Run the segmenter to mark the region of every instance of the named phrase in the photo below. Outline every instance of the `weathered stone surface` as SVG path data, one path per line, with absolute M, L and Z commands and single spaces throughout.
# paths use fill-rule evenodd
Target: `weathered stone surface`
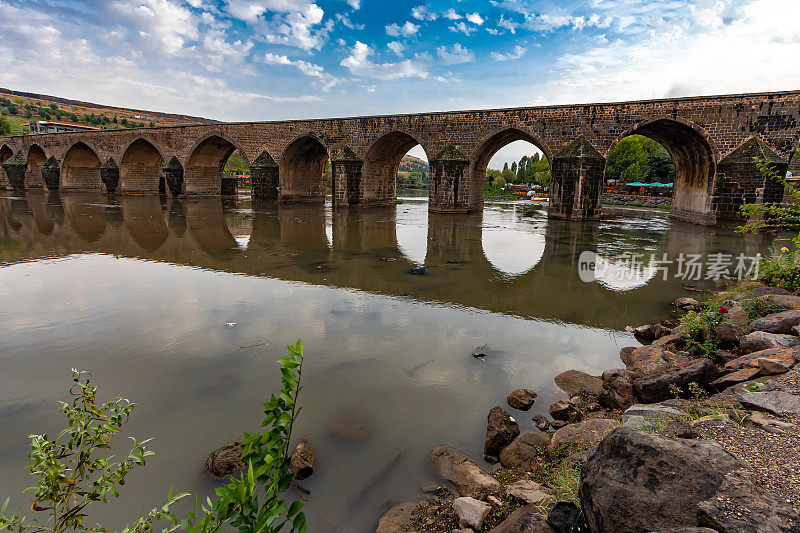
M 725 349 L 732 349 L 738 346 L 740 337 L 744 332 L 729 322 L 724 322 L 715 328 L 719 346 Z
M 739 330 L 744 330 L 748 322 L 748 318 L 746 312 L 740 304 L 738 304 L 727 307 L 728 311 L 726 315 L 726 320 Z
M 707 359 L 696 359 L 680 366 L 673 367 L 663 372 L 655 373 L 641 377 L 634 382 L 634 386 L 637 396 L 645 403 L 655 403 L 673 397 L 671 386 L 679 387 L 684 393 L 688 393 L 688 384 L 694 382 L 701 386 L 706 386 L 717 376 L 718 372 L 715 366 Z
M 635 403 L 635 394 L 633 386 L 633 382 L 637 376 L 633 373 L 625 369 L 613 369 L 604 371 L 602 375 L 603 389 L 602 393 L 598 396 L 598 400 L 603 406 L 613 410 L 624 410 Z
M 791 369 L 794 363 L 795 362 L 774 358 L 758 358 L 757 360 L 758 366 L 762 374 L 767 375 L 772 375 L 784 373 Z
M 497 456 L 504 447 L 520 434 L 519 424 L 501 406 L 497 406 L 489 410 L 487 428 L 484 446 L 484 455 Z
M 315 454 L 306 440 L 300 440 L 290 458 L 290 465 L 295 475 L 295 479 L 302 480 L 308 478 L 314 473 Z
M 721 533 L 800 533 L 800 517 L 785 500 L 762 490 L 752 479 L 746 471 L 739 470 L 728 473 L 716 493 L 698 505 L 698 523 Z
M 615 420 L 596 418 L 572 424 L 569 424 L 555 432 L 550 441 L 548 448 L 549 453 L 554 453 L 560 446 L 575 445 L 588 447 L 599 442 L 609 433 L 621 424 Z
M 749 323 L 748 328 L 750 332 L 758 331 L 762 331 L 770 333 L 783 334 L 792 334 L 794 326 L 800 325 L 800 310 L 791 310 L 770 314 L 754 320 Z
M 414 511 L 421 505 L 427 502 L 423 497 L 415 500 L 404 502 L 393 507 L 382 516 L 379 522 L 375 533 L 404 533 L 408 531 L 407 527 L 411 520 Z
M 724 375 L 710 382 L 709 385 L 716 390 L 722 390 L 735 384 L 751 380 L 759 374 L 760 370 L 757 368 L 748 367 Z
M 688 360 L 686 357 L 666 350 L 663 346 L 654 343 L 634 350 L 622 361 L 626 364 L 627 370 L 643 375 L 662 372 Z M 668 336 L 658 340 L 658 341 L 668 338 Z
M 546 417 L 539 415 L 532 417 L 532 421 L 535 427 L 541 431 L 546 431 L 550 427 L 550 423 Z
M 511 513 L 501 524 L 490 530 L 490 533 L 553 533 L 555 530 L 548 525 L 545 521 L 539 518 L 542 509 L 537 505 L 530 505 L 520 508 Z
M 504 468 L 524 467 L 529 467 L 540 453 L 540 451 L 546 451 L 549 443 L 551 439 L 550 435 L 541 431 L 534 432 L 525 432 L 518 436 L 508 445 L 501 450 L 499 454 L 500 462 Z
M 636 404 L 627 409 L 622 415 L 622 426 L 636 429 L 651 430 L 655 428 L 658 424 L 664 421 L 675 420 L 683 420 L 688 417 L 685 412 L 672 406 L 659 403 L 654 404 Z
M 498 481 L 479 467 L 476 463 L 461 452 L 449 446 L 441 445 L 432 449 L 430 453 L 431 464 L 434 473 L 442 479 L 451 482 L 461 496 L 468 496 L 476 498 L 501 492 L 502 486 Z
M 534 504 L 542 502 L 551 496 L 536 482 L 529 480 L 523 479 L 510 484 L 506 488 L 506 493 L 528 504 Z
M 225 477 L 245 470 L 245 465 L 241 458 L 242 451 L 241 446 L 241 442 L 235 441 L 219 448 L 210 454 L 205 463 L 205 469 L 215 477 Z
M 771 333 L 760 331 L 755 331 L 744 336 L 740 341 L 740 347 L 743 353 L 749 353 L 774 348 L 781 348 L 783 349 L 800 344 L 800 338 L 793 335 Z
M 673 300 L 673 305 L 681 309 L 689 311 L 690 310 L 698 310 L 701 306 L 700 302 L 695 299 L 688 297 L 681 297 Z
M 507 403 L 513 408 L 525 411 L 529 410 L 534 405 L 537 394 L 531 390 L 525 389 L 517 389 L 509 394 L 507 397 Z
M 586 530 L 584 519 L 580 509 L 572 502 L 561 501 L 556 503 L 549 511 L 546 521 L 557 533 L 576 533 Z
M 777 310 L 785 311 L 786 310 L 795 310 L 800 309 L 800 296 L 789 294 L 779 294 L 775 295 L 766 295 L 758 297 L 757 300 L 762 301 L 764 304 L 772 306 Z
M 491 507 L 486 503 L 471 497 L 460 497 L 453 500 L 453 506 L 455 513 L 459 520 L 459 527 L 468 527 L 477 530 L 482 530 L 483 522 L 491 510 Z
M 786 289 L 775 287 L 771 287 L 764 286 L 760 287 L 757 287 L 752 290 L 750 294 L 751 297 L 760 297 L 768 295 L 789 295 L 792 293 Z
M 800 397 L 783 391 L 769 391 L 767 392 L 750 392 L 737 394 L 736 397 L 745 408 L 759 411 L 763 411 L 775 415 L 800 414 Z
M 601 378 L 576 370 L 568 370 L 554 377 L 554 383 L 571 397 L 576 395 L 587 394 L 596 397 L 600 395 L 603 391 L 603 382 Z
M 655 531 L 669 528 L 699 526 L 695 511 L 698 504 L 714 495 L 728 473 L 745 465 L 714 441 L 674 439 L 629 428 L 618 428 L 603 439 L 583 468 L 579 494 L 585 518 L 593 532 L 618 532 Z
M 578 411 L 574 404 L 571 401 L 561 400 L 550 405 L 549 412 L 553 419 L 567 421 L 574 419 L 578 415 Z

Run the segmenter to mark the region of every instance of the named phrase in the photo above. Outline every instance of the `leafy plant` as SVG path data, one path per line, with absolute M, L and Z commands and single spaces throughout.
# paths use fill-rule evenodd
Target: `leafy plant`
M 776 304 L 772 295 L 768 295 L 762 298 L 750 298 L 742 300 L 742 306 L 748 319 L 752 320 L 781 310 L 781 308 Z
M 764 384 L 763 382 L 750 382 L 752 383 L 748 383 L 743 387 L 746 392 L 758 392 L 760 391 Z
M 786 203 L 748 203 L 740 206 L 740 211 L 747 222 L 736 229 L 737 233 L 756 232 L 765 228 L 790 228 L 795 229 L 800 227 L 800 190 L 790 187 L 786 190 L 793 201 Z M 753 162 L 762 176 L 770 180 L 776 181 L 783 185 L 784 179 L 773 165 L 758 157 L 753 157 Z M 800 232 L 794 241 L 800 247 Z
M 800 288 L 800 252 L 796 251 L 790 251 L 786 248 L 782 248 L 780 252 L 773 249 L 768 257 L 762 257 L 759 266 L 759 274 L 758 279 L 768 285 L 788 289 L 786 290 L 794 291 Z
M 680 324 L 684 337 L 687 341 L 691 350 L 697 352 L 704 357 L 715 359 L 719 341 L 718 335 L 716 329 L 726 318 L 727 309 L 723 307 L 718 308 L 708 307 L 698 311 L 690 311 L 681 318 Z

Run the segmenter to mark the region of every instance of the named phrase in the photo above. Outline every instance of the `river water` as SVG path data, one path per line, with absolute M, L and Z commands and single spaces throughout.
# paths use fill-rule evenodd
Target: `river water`
M 302 338 L 306 346 L 301 415 L 295 435 L 307 438 L 317 453 L 316 473 L 302 484 L 311 491 L 306 509 L 311 531 L 371 531 L 389 504 L 414 496 L 427 478 L 427 450 L 440 443 L 455 445 L 480 461 L 487 411 L 522 386 L 538 392 L 537 403 L 529 413 L 513 412 L 524 431 L 532 428 L 531 418 L 563 395 L 554 388 L 552 376 L 571 367 L 594 373 L 620 366 L 619 348 L 638 344 L 625 329 L 670 314 L 669 300 L 688 293 L 684 284 L 710 288 L 713 280 L 685 281 L 670 269 L 666 281 L 659 271 L 634 272 L 630 253 L 676 259 L 681 253 L 754 255 L 770 244 L 759 237 L 668 221 L 665 211 L 618 211 L 597 223 L 548 221 L 543 205 L 524 201 L 488 203 L 482 215 L 428 215 L 426 199 L 406 195 L 396 207 L 332 211 L 328 205 L 253 205 L 246 197 L 231 201 L 37 194 L 0 197 L 0 501 L 12 495 L 12 505 L 28 507 L 30 498 L 20 492 L 33 481 L 25 470 L 28 434 L 55 433 L 63 425 L 57 401 L 66 399 L 72 366 L 93 372 L 103 400 L 118 394 L 138 404 L 126 435 L 151 437 L 156 456 L 131 475 L 118 503 L 92 509 L 92 517 L 113 528 L 162 501 L 170 487 L 206 497 L 216 485 L 202 471 L 208 452 L 258 427 L 263 400 L 280 385 L 275 361 L 284 355 L 286 345 Z M 598 279 L 582 282 L 578 266 L 583 250 L 595 253 L 608 268 Z M 352 439 L 330 432 L 331 423 L 356 425 Z M 473 359 L 471 351 L 488 344 L 491 356 Z M 426 275 L 409 275 L 409 268 L 425 265 Z

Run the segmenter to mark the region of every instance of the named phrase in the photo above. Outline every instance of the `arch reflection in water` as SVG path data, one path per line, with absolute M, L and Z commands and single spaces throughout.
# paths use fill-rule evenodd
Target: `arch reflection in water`
M 507 209 L 487 210 L 484 214 L 482 234 L 482 244 L 485 257 L 491 263 L 493 267 L 506 276 L 517 276 L 534 269 L 544 255 L 546 244 L 544 231 L 531 232 L 531 222 L 541 226 L 545 223 L 544 216 L 536 213 L 535 209 L 529 206 L 521 207 L 522 212 L 518 212 L 518 208 L 514 206 Z M 523 216 L 527 219 L 520 220 Z

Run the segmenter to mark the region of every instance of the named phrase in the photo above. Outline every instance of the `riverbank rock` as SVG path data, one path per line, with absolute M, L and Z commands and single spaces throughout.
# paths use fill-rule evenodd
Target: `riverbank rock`
M 520 508 L 511 513 L 502 523 L 489 531 L 489 533 L 554 533 L 555 530 L 548 525 L 544 520 L 540 519 L 541 509 L 539 505 L 530 505 Z
M 621 416 L 622 426 L 636 429 L 647 430 L 653 430 L 658 426 L 673 421 L 683 420 L 687 418 L 687 413 L 673 406 L 662 403 L 654 404 L 636 404 L 627 409 Z
M 670 386 L 678 387 L 688 395 L 688 387 L 690 383 L 696 383 L 702 387 L 705 387 L 718 376 L 718 371 L 710 360 L 702 358 L 692 360 L 680 366 L 676 366 L 664 371 L 641 377 L 634 382 L 634 386 L 637 396 L 645 403 L 653 403 L 665 400 L 674 396 Z
M 497 457 L 501 450 L 520 434 L 519 426 L 513 417 L 500 406 L 496 406 L 489 411 L 484 448 L 484 455 Z
M 795 362 L 782 359 L 772 358 L 758 358 L 757 361 L 760 372 L 764 375 L 772 375 L 784 373 L 791 369 L 794 363 Z
M 575 405 L 570 401 L 564 400 L 560 400 L 550 405 L 549 412 L 554 421 L 567 421 L 575 419 L 579 414 L 579 412 Z M 550 424 L 555 427 L 554 423 Z
M 549 511 L 546 520 L 548 524 L 558 533 L 576 533 L 586 531 L 586 524 L 581 511 L 575 503 L 563 501 L 555 504 Z
M 708 499 L 698 504 L 698 523 L 719 532 L 732 533 L 795 533 L 800 531 L 800 523 L 797 512 L 784 500 L 761 490 L 746 471 L 737 470 L 727 474 L 717 492 Z
M 205 469 L 213 476 L 219 478 L 225 478 L 233 474 L 243 471 L 246 467 L 241 458 L 242 451 L 241 446 L 241 442 L 236 441 L 221 447 L 210 454 L 205 463 Z
M 559 374 L 553 378 L 556 385 L 571 397 L 586 394 L 597 398 L 603 391 L 603 379 L 577 370 L 569 370 Z
M 800 325 L 800 310 L 789 310 L 770 314 L 754 320 L 749 323 L 748 328 L 749 332 L 762 331 L 770 333 L 783 334 L 792 334 L 794 327 Z
M 459 527 L 468 527 L 477 530 L 482 529 L 484 520 L 492 508 L 486 503 L 471 497 L 460 497 L 453 500 L 453 507 L 456 515 L 459 521 Z
M 541 415 L 538 415 L 531 418 L 534 425 L 537 429 L 541 431 L 545 431 L 549 429 L 550 423 L 547 418 Z
M 786 334 L 778 334 L 761 331 L 755 331 L 746 335 L 740 339 L 739 343 L 741 351 L 745 354 L 774 348 L 785 349 L 800 344 L 800 340 L 797 336 Z
M 695 311 L 699 310 L 702 306 L 700 302 L 695 299 L 687 297 L 681 297 L 673 300 L 673 305 L 683 310 L 688 311 Z
M 407 531 L 407 526 L 411 521 L 413 514 L 420 506 L 426 504 L 427 500 L 423 498 L 418 499 L 398 504 L 388 510 L 379 521 L 376 531 L 376 533 L 399 533 Z
M 551 497 L 539 484 L 531 480 L 523 479 L 510 484 L 506 488 L 506 493 L 528 504 L 535 504 L 540 503 Z
M 596 418 L 568 425 L 560 429 L 553 434 L 548 445 L 548 451 L 552 456 L 560 447 L 573 445 L 585 447 L 589 447 L 599 442 L 609 433 L 620 426 L 619 422 L 615 420 Z
M 745 382 L 755 378 L 760 373 L 760 369 L 751 367 L 747 368 L 743 368 L 724 375 L 714 380 L 709 383 L 710 387 L 718 391 L 722 391 L 729 387 L 739 383 Z
M 716 441 L 675 439 L 629 428 L 618 428 L 605 437 L 583 467 L 579 495 L 585 517 L 592 532 L 617 531 L 621 532 L 644 531 L 656 531 L 669 528 L 698 526 L 696 511 L 698 504 L 714 495 L 728 472 L 744 467 L 744 463 L 725 450 Z
M 502 492 L 502 486 L 497 480 L 482 469 L 471 459 L 461 452 L 449 446 L 441 445 L 432 449 L 430 453 L 431 466 L 435 474 L 442 479 L 453 484 L 460 495 L 478 498 L 492 494 L 496 494 Z
M 789 310 L 796 310 L 800 309 L 800 296 L 789 294 L 779 294 L 777 295 L 765 295 L 757 297 L 756 299 L 773 308 L 780 311 Z
M 603 390 L 598 397 L 599 403 L 605 407 L 614 410 L 624 410 L 635 403 L 635 396 L 633 383 L 638 375 L 625 369 L 612 369 L 604 371 L 601 377 L 603 385 Z
M 506 468 L 523 467 L 528 469 L 536 459 L 540 451 L 547 450 L 551 437 L 549 434 L 539 431 L 534 432 L 525 432 L 518 436 L 508 445 L 501 450 L 499 454 L 499 459 L 502 466 Z
M 311 476 L 314 472 L 315 454 L 306 440 L 300 440 L 290 458 L 290 466 L 297 480 L 302 480 Z
M 509 394 L 507 397 L 507 403 L 513 408 L 525 411 L 529 410 L 534 405 L 537 394 L 531 390 L 525 389 L 517 389 Z
M 791 295 L 791 292 L 786 289 L 775 287 L 762 286 L 754 288 L 751 292 L 749 296 L 755 298 L 764 296 L 769 295 Z
M 800 397 L 783 391 L 770 391 L 766 392 L 752 392 L 737 394 L 735 398 L 747 409 L 766 412 L 775 415 L 779 415 L 800 414 Z
M 633 350 L 623 361 L 629 371 L 644 375 L 663 372 L 680 364 L 689 360 L 686 356 L 668 351 L 663 346 L 655 344 L 650 344 Z

